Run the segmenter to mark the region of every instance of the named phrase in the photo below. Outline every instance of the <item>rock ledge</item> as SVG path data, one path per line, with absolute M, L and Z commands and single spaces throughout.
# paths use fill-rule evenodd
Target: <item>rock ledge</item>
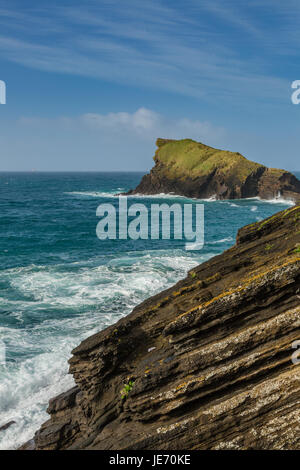
M 117 323 L 82 342 L 73 352 L 69 367 L 76 383 L 75 387 L 50 401 L 48 411 L 50 418 L 34 436 L 34 445 L 36 449 L 229 449 L 298 449 L 300 444 L 300 367 L 292 362 L 292 343 L 299 339 L 300 317 L 299 295 L 300 291 L 300 205 L 279 213 L 264 221 L 239 229 L 235 246 L 192 270 L 186 278 L 173 287 L 145 301 Z M 135 383 L 125 398 L 121 399 L 121 391 L 130 380 Z M 31 442 L 22 449 L 33 447 Z

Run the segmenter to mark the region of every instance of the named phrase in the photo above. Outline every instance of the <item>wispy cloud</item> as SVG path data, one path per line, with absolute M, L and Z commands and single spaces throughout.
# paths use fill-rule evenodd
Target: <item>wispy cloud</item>
M 21 0 L 3 3 L 0 18 L 2 34 L 0 38 L 0 56 L 23 65 L 43 70 L 101 78 L 107 81 L 140 87 L 148 87 L 210 100 L 222 99 L 229 100 L 286 100 L 289 82 L 283 71 L 279 74 L 278 53 L 276 48 L 277 32 L 283 33 L 278 49 L 288 55 L 287 43 L 292 38 L 299 43 L 297 26 L 300 21 L 300 9 L 293 0 L 287 0 L 284 5 L 276 0 L 255 0 L 248 5 L 236 0 L 229 0 L 225 4 L 219 0 L 188 0 L 184 2 L 173 2 L 125 0 L 119 1 L 109 0 L 98 2 L 87 0 L 83 5 L 76 1 L 71 4 L 63 0 L 50 8 L 34 2 L 37 6 L 26 7 Z M 271 26 L 260 18 L 260 13 L 268 16 Z M 288 10 L 287 3 L 294 9 L 294 15 Z

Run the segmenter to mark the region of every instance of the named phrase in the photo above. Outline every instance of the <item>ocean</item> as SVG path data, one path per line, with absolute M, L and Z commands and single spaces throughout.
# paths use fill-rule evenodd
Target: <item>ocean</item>
M 266 202 L 258 199 L 226 201 L 203 200 L 205 207 L 205 244 L 201 251 L 186 251 L 183 240 L 120 240 L 100 241 L 95 234 L 99 218 L 95 216 L 98 205 L 105 202 L 117 205 L 116 194 L 135 187 L 141 179 L 142 173 L 0 173 L 0 346 L 7 360 L 0 363 L 0 426 L 12 420 L 17 423 L 0 433 L 0 449 L 14 449 L 32 437 L 41 424 L 48 419 L 46 408 L 49 399 L 73 386 L 73 379 L 68 374 L 68 361 L 72 349 L 84 339 L 110 325 L 129 313 L 141 301 L 173 284 L 185 276 L 188 270 L 234 245 L 237 230 L 244 225 L 261 220 L 289 206 L 288 202 L 279 200 Z M 128 203 L 141 202 L 148 207 L 154 203 L 184 203 L 192 201 L 171 195 L 160 195 L 155 197 L 130 196 Z

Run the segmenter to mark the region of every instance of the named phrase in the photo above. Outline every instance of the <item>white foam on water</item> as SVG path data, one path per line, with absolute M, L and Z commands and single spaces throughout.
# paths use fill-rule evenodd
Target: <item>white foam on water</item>
M 153 194 L 149 195 L 140 193 L 133 194 L 127 195 L 128 198 L 156 199 L 179 199 L 206 202 L 217 202 L 229 204 L 232 208 L 233 207 L 239 208 L 240 206 L 232 201 L 220 200 L 217 199 L 216 195 L 209 198 L 196 198 L 188 197 L 174 193 L 161 193 Z M 118 188 L 117 190 L 111 191 L 77 191 L 65 192 L 65 194 L 76 196 L 82 198 L 114 198 L 119 197 L 120 191 L 124 191 L 124 188 Z M 278 204 L 291 206 L 295 205 L 295 201 L 279 197 L 271 199 L 263 199 L 259 197 L 252 197 L 250 198 L 237 199 L 236 201 L 259 201 L 263 203 Z
M 0 336 L 11 353 L 16 353 L 25 358 L 20 362 L 7 362 L 0 370 L 1 379 L 0 388 L 0 426 L 12 420 L 17 422 L 6 430 L 0 433 L 0 449 L 14 449 L 33 437 L 34 433 L 48 417 L 46 410 L 49 399 L 73 386 L 73 378 L 68 375 L 68 360 L 71 355 L 71 350 L 87 337 L 108 326 L 127 314 L 141 301 L 169 286 L 181 278 L 191 269 L 212 255 L 189 254 L 179 249 L 171 252 L 164 250 L 138 252 L 130 252 L 111 260 L 104 265 L 98 265 L 95 259 L 85 263 L 74 263 L 51 266 L 31 266 L 9 269 L 1 273 L 1 280 L 9 284 L 16 293 L 17 300 L 2 299 L 1 308 L 11 311 L 10 316 L 16 320 L 19 327 L 0 327 Z
M 176 198 L 185 199 L 189 199 L 184 196 L 171 193 L 166 193 L 148 194 L 136 193 L 134 194 L 130 194 L 126 197 L 131 198 L 135 198 L 150 199 L 165 198 L 169 199 Z
M 138 193 L 136 194 L 129 195 L 126 197 L 133 198 L 166 198 L 168 199 L 177 198 L 196 201 L 211 202 L 215 202 L 228 204 L 232 207 L 239 207 L 241 206 L 235 203 L 230 200 L 223 200 L 217 199 L 216 195 L 212 196 L 209 198 L 194 198 L 188 197 L 174 193 L 159 193 L 151 195 L 142 194 Z M 283 197 L 279 197 L 271 199 L 263 199 L 259 197 L 252 197 L 250 198 L 246 198 L 236 199 L 236 202 L 251 201 L 258 201 L 263 203 L 278 204 L 286 205 L 291 206 L 295 205 L 295 201 L 288 199 L 284 199 Z
M 211 245 L 220 244 L 228 242 L 232 242 L 235 240 L 231 237 L 226 237 L 228 238 L 224 238 L 219 240 L 207 242 L 206 244 Z
M 132 198 L 153 199 L 173 199 L 175 198 L 192 201 L 207 202 L 215 202 L 217 201 L 216 196 L 213 196 L 209 198 L 201 198 L 203 199 L 189 197 L 172 193 L 163 193 L 151 194 L 147 195 L 147 194 L 136 193 L 134 194 L 127 195 L 128 198 Z
M 219 199 L 218 203 L 219 201 L 220 203 L 230 205 L 231 207 L 235 207 L 239 208 L 240 206 L 237 204 L 230 201 L 226 201 L 222 200 L 221 202 Z
M 37 355 L 32 359 L 24 361 L 19 367 L 16 366 L 15 374 L 1 369 L 0 400 L 0 425 L 13 420 L 15 424 L 5 431 L 1 432 L 0 441 L 0 449 L 3 450 L 16 448 L 20 445 L 33 437 L 34 433 L 44 421 L 49 418 L 46 412 L 46 405 L 50 397 L 58 394 L 69 389 L 74 383 L 72 377 L 67 375 L 67 353 L 62 354 L 56 350 L 54 352 Z M 61 346 L 56 343 L 56 347 Z M 70 351 L 68 347 L 66 351 Z
M 117 190 L 115 191 L 106 191 L 108 192 L 102 191 L 78 191 L 66 192 L 63 194 L 65 194 L 82 197 L 100 198 L 115 197 L 118 193 L 121 190 Z
M 9 352 L 14 356 L 23 357 L 22 362 L 7 362 L 6 366 L 0 369 L 0 426 L 12 420 L 17 421 L 12 427 L 0 433 L 0 449 L 13 449 L 27 441 L 48 417 L 45 411 L 49 399 L 73 386 L 73 379 L 68 374 L 68 361 L 72 350 L 80 341 L 115 322 L 130 312 L 132 308 L 148 297 L 170 286 L 183 277 L 192 268 L 208 259 L 217 253 L 194 253 L 178 250 L 158 250 L 139 252 L 127 252 L 103 261 L 103 257 L 82 261 L 45 266 L 34 265 L 4 270 L 0 272 L 0 278 L 13 292 L 12 297 L 1 298 L 1 309 L 8 312 L 16 326 L 0 327 L 0 340 L 4 341 Z M 73 192 L 67 193 L 79 198 L 94 197 L 116 197 L 114 192 Z M 207 243 L 215 246 L 222 251 L 222 244 L 234 241 L 232 237 L 221 238 Z M 254 207 L 260 209 L 265 201 L 255 199 L 255 206 L 250 202 L 246 205 L 248 214 Z M 171 194 L 150 196 L 140 195 L 144 198 L 185 198 Z M 277 201 L 276 204 L 289 205 L 287 201 Z M 263 220 L 256 212 L 256 220 Z M 245 207 L 228 201 L 238 207 Z M 214 198 L 206 202 L 215 202 Z
M 271 199 L 263 199 L 259 197 L 251 197 L 253 198 L 249 198 L 241 199 L 242 202 L 243 200 L 250 201 L 258 201 L 262 203 L 275 204 L 280 204 L 286 206 L 293 206 L 295 205 L 295 201 L 294 200 L 286 199 L 279 197 Z
M 278 204 L 284 205 L 293 206 L 295 205 L 295 201 L 286 199 L 279 197 L 281 198 L 276 198 L 268 200 L 260 199 L 261 201 L 265 203 Z

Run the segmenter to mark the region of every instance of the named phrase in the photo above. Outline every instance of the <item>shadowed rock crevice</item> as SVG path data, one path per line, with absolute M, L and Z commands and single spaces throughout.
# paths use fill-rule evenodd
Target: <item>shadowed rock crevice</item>
M 193 269 L 186 278 L 167 290 L 145 301 L 117 323 L 83 341 L 74 351 L 70 363 L 70 370 L 77 386 L 50 401 L 48 411 L 50 418 L 34 436 L 35 449 L 296 449 L 300 447 L 300 368 L 292 362 L 292 343 L 300 338 L 300 206 L 296 206 L 257 223 L 249 225 L 239 230 L 235 246 Z M 130 380 L 134 383 L 126 398 L 121 399 L 121 391 Z

